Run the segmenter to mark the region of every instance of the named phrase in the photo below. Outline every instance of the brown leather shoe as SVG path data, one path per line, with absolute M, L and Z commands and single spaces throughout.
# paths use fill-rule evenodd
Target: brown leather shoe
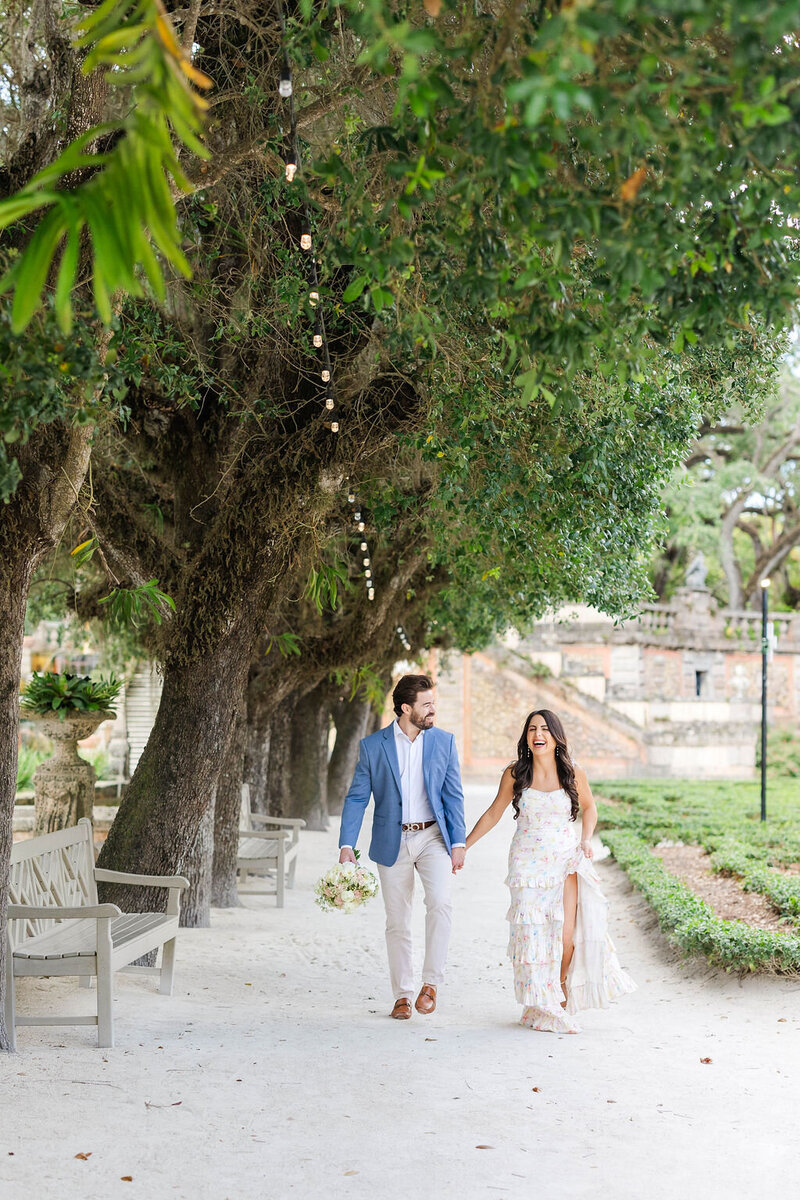
M 404 997 L 397 1000 L 390 1015 L 393 1019 L 403 1020 L 410 1019 L 412 1014 L 410 1001 Z
M 436 1007 L 436 987 L 432 985 L 424 984 L 421 989 L 415 1003 L 417 1011 L 426 1015 L 432 1013 Z

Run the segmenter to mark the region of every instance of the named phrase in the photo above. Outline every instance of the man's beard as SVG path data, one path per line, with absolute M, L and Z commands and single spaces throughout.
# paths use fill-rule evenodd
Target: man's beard
M 417 717 L 412 713 L 409 718 L 411 724 L 422 732 L 431 727 L 432 727 L 434 719 L 432 715 L 429 715 Z

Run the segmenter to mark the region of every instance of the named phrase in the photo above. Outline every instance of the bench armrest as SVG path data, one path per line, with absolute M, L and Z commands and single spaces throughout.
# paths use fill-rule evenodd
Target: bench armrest
M 112 918 L 122 915 L 122 911 L 117 905 L 109 903 L 81 906 L 69 906 L 45 905 L 41 906 L 12 904 L 8 904 L 8 920 L 16 920 L 20 919 L 29 920 L 45 919 L 52 920 L 98 918 Z
M 260 823 L 266 823 L 273 824 L 279 827 L 294 828 L 305 828 L 306 824 L 305 820 L 297 818 L 285 818 L 275 817 L 257 813 L 250 813 L 251 821 L 256 821 Z
M 94 873 L 96 882 L 115 883 L 127 885 L 185 889 L 190 886 L 189 882 L 185 877 L 175 876 L 158 876 L 142 875 L 99 868 L 95 868 Z

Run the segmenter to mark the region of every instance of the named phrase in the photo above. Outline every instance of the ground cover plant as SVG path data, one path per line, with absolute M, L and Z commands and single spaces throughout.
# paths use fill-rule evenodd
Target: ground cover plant
M 698 952 L 726 970 L 793 972 L 800 970 L 800 940 L 797 923 L 800 912 L 800 875 L 785 874 L 781 869 L 800 861 L 800 833 L 795 822 L 800 793 L 795 780 L 772 780 L 768 793 L 768 821 L 760 822 L 760 788 L 757 782 L 665 781 L 619 781 L 596 786 L 608 802 L 599 804 L 604 840 L 630 878 L 652 906 L 665 933 L 687 952 Z M 673 876 L 652 852 L 652 847 L 663 840 L 698 844 L 711 854 L 711 869 L 737 877 L 745 890 L 761 893 L 781 915 L 792 920 L 795 929 L 785 933 L 753 928 L 742 922 L 722 920 L 709 905 Z

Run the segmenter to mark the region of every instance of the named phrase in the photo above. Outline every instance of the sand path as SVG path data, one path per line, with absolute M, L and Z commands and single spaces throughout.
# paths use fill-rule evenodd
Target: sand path
M 598 864 L 612 907 L 612 930 L 623 962 L 641 988 L 608 1011 L 585 1015 L 581 1036 L 559 1037 L 520 1029 L 505 953 L 507 892 L 502 883 L 510 829 L 502 827 L 477 847 L 456 886 L 456 916 L 449 975 L 436 1015 L 401 1023 L 390 1020 L 379 900 L 352 916 L 322 914 L 311 902 L 310 885 L 335 858 L 336 832 L 305 834 L 296 887 L 282 912 L 270 898 L 250 898 L 242 909 L 215 912 L 212 929 L 182 931 L 174 997 L 160 997 L 149 980 L 118 977 L 116 1049 L 99 1051 L 90 1028 L 20 1029 L 18 1055 L 0 1057 L 0 1195 L 6 1200 L 131 1198 L 197 1200 L 340 1200 L 576 1198 L 761 1197 L 797 1189 L 795 1120 L 800 1092 L 800 980 L 734 979 L 673 960 L 620 871 L 610 861 Z M 62 1008 L 88 1012 L 93 998 L 70 981 L 21 981 L 19 1011 L 45 1010 L 58 992 Z M 468 788 L 468 816 L 474 820 L 491 795 L 488 788 Z

